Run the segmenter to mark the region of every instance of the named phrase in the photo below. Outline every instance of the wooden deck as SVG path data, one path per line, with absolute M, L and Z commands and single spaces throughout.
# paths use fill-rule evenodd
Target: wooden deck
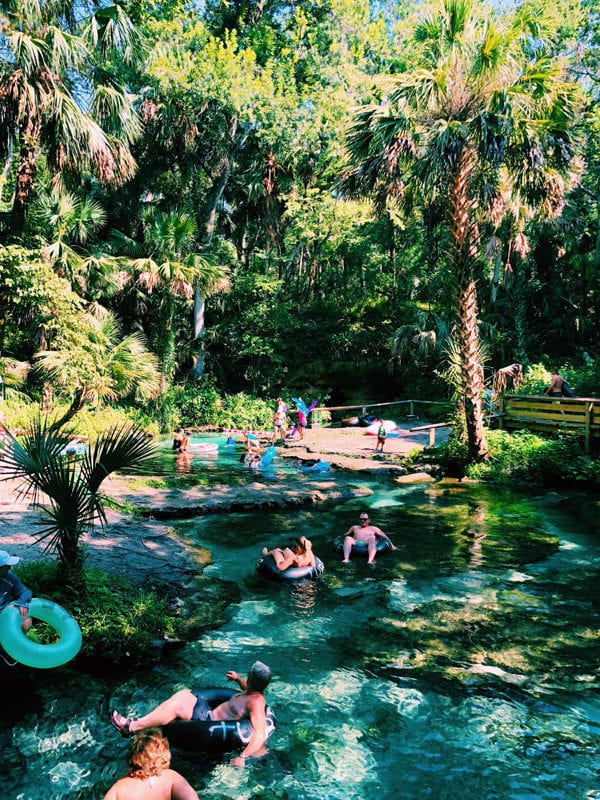
M 585 452 L 589 453 L 595 440 L 600 439 L 600 398 L 554 398 L 543 395 L 537 396 L 505 395 L 499 399 L 498 414 L 491 415 L 498 420 L 498 427 L 508 430 L 529 430 L 542 432 L 565 433 L 583 436 Z

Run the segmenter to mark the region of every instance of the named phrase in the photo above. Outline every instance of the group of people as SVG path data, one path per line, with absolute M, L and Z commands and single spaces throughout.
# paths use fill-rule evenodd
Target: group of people
M 283 443 L 287 438 L 291 438 L 297 431 L 299 440 L 303 440 L 307 423 L 307 418 L 306 407 L 301 397 L 297 398 L 292 398 L 295 403 L 298 419 L 291 432 L 288 433 L 288 418 L 290 413 L 286 404 L 282 398 L 278 396 L 276 410 L 273 415 L 273 444 L 278 440 Z
M 189 446 L 190 439 L 191 433 L 185 430 L 181 426 L 174 435 L 173 441 L 172 448 L 174 452 L 182 453 L 187 451 Z
M 227 672 L 226 678 L 237 683 L 240 691 L 212 709 L 201 693 L 197 694 L 189 689 L 181 689 L 141 717 L 127 717 L 114 709 L 110 716 L 111 723 L 123 736 L 132 737 L 129 749 L 127 775 L 119 779 L 104 796 L 105 800 L 197 800 L 198 794 L 183 776 L 169 768 L 170 756 L 169 746 L 161 731 L 162 727 L 176 720 L 207 720 L 216 721 L 249 719 L 252 727 L 252 734 L 240 753 L 236 754 L 231 761 L 232 766 L 243 768 L 248 760 L 261 757 L 266 753 L 267 731 L 265 690 L 271 681 L 271 669 L 261 661 L 256 661 L 251 667 L 245 679 L 234 671 Z M 361 512 L 358 524 L 351 526 L 344 536 L 344 563 L 348 563 L 352 548 L 360 541 L 368 545 L 368 563 L 373 563 L 376 555 L 378 538 L 388 541 L 392 550 L 397 550 L 387 535 L 378 527 L 371 524 L 367 512 Z M 315 557 L 311 541 L 304 536 L 294 538 L 293 547 L 263 549 L 263 556 L 272 556 L 278 569 L 282 571 L 291 567 L 315 566 Z
M 367 563 L 374 563 L 377 553 L 378 541 L 383 540 L 388 543 L 391 550 L 398 549 L 392 542 L 388 535 L 375 525 L 370 524 L 370 519 L 367 512 L 361 512 L 358 524 L 352 525 L 344 535 L 343 544 L 343 564 L 349 563 L 352 550 L 359 543 L 367 545 Z M 303 535 L 293 540 L 293 549 L 288 547 L 282 548 L 276 548 L 269 550 L 265 547 L 262 552 L 263 556 L 271 556 L 280 572 L 292 567 L 315 567 L 315 556 L 312 549 L 312 542 Z

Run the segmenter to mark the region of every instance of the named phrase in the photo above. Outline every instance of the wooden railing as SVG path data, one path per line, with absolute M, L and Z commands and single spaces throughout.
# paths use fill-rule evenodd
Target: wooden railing
M 538 396 L 504 395 L 499 399 L 498 413 L 490 416 L 497 419 L 499 428 L 510 430 L 526 429 L 535 431 L 572 433 L 583 436 L 585 452 L 589 453 L 594 439 L 600 439 L 600 398 L 555 398 L 542 395 Z

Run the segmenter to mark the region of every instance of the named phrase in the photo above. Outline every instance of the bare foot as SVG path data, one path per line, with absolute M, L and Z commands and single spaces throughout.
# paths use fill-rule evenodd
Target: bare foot
M 345 559 L 340 563 L 346 564 L 350 563 L 350 561 Z
M 266 547 L 263 547 L 262 551 L 262 555 L 265 556 L 268 554 L 268 551 Z

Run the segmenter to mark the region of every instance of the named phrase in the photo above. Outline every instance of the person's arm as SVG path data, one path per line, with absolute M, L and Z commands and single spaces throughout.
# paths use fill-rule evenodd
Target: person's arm
M 10 571 L 7 576 L 7 577 L 12 587 L 12 593 L 11 604 L 13 604 L 21 607 L 27 609 L 32 597 L 32 592 L 22 584 L 20 580 Z
M 228 671 L 226 675 L 226 679 L 236 681 L 242 690 L 242 691 L 246 691 L 247 687 L 247 683 L 245 679 L 240 676 L 237 672 L 233 671 Z
M 248 707 L 250 722 L 252 726 L 252 733 L 243 751 L 237 756 L 233 758 L 231 762 L 233 766 L 244 767 L 246 759 L 258 753 L 262 750 L 267 738 L 265 706 L 265 701 L 263 696 L 258 697 L 250 697 Z
M 171 800 L 199 800 L 199 797 L 197 793 L 184 777 L 178 773 L 175 773 L 175 777 L 171 789 Z
M 345 536 L 354 536 L 355 534 L 355 526 L 351 526 L 348 530 L 344 535 Z
M 392 550 L 396 550 L 397 548 L 392 542 L 390 538 L 380 529 L 374 526 L 373 529 L 375 535 L 383 538 L 387 541 L 388 541 L 390 545 Z

